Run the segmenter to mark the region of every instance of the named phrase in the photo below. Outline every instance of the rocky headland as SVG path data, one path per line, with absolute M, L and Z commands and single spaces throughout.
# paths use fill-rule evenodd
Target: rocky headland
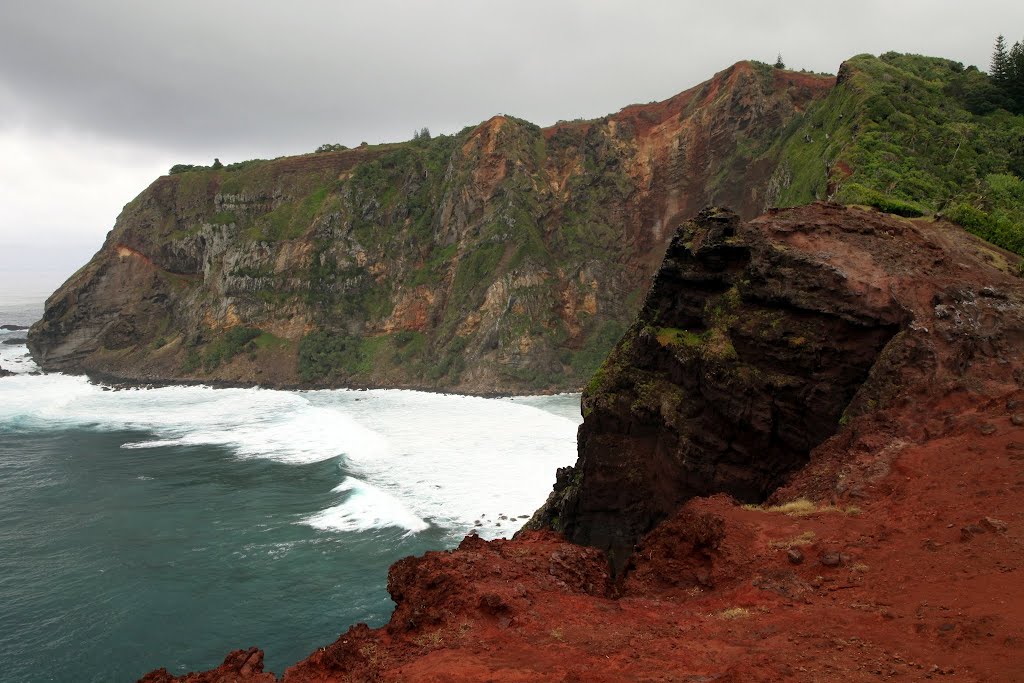
M 749 218 L 771 205 L 770 181 L 779 152 L 772 146 L 788 125 L 833 88 L 834 77 L 780 71 L 743 61 L 669 100 L 630 107 L 599 120 L 564 122 L 545 129 L 511 116 L 497 116 L 455 135 L 179 172 L 162 177 L 126 206 L 98 254 L 49 299 L 43 320 L 31 329 L 30 348 L 43 369 L 89 373 L 109 379 L 243 382 L 268 386 L 365 386 L 406 387 L 488 394 L 580 389 L 629 324 L 675 227 L 709 202 L 727 203 Z
M 89 373 L 109 381 L 242 383 L 278 387 L 405 387 L 484 394 L 579 390 L 631 323 L 676 227 L 710 204 L 729 206 L 742 218 L 818 200 L 869 206 L 907 217 L 942 216 L 1011 251 L 1024 254 L 1024 125 L 985 100 L 987 76 L 951 60 L 889 53 L 850 58 L 835 77 L 776 69 L 758 62 L 741 62 L 666 101 L 630 106 L 600 119 L 563 122 L 544 128 L 504 114 L 452 135 L 344 150 L 327 145 L 320 153 L 204 168 L 176 167 L 127 204 L 97 255 L 49 298 L 44 317 L 29 333 L 29 348 L 43 369 Z
M 641 311 L 584 392 L 577 464 L 559 472 L 549 501 L 514 539 L 488 542 L 468 536 L 456 550 L 400 560 L 390 570 L 388 586 L 397 608 L 380 630 L 358 625 L 277 677 L 264 671 L 259 649 L 238 650 L 212 671 L 175 677 L 161 669 L 145 676 L 147 683 L 245 681 L 738 681 L 902 680 L 1020 681 L 1024 636 L 1024 535 L 1024 282 L 1019 275 L 1019 258 L 938 219 L 911 219 L 860 208 L 819 203 L 745 219 L 727 210 L 708 209 L 676 230 Z

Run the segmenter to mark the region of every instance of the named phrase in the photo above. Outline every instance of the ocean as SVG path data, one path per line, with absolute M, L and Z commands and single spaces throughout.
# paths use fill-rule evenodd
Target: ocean
M 376 627 L 386 622 L 393 606 L 386 591 L 387 566 L 404 556 L 454 547 L 472 529 L 487 539 L 512 535 L 549 493 L 556 468 L 575 462 L 575 433 L 580 420 L 578 395 L 489 399 L 398 390 L 308 392 L 190 387 L 115 390 L 76 376 L 37 373 L 24 345 L 1 343 L 25 332 L 0 331 L 0 366 L 19 374 L 0 379 L 0 666 L 0 681 L 131 681 L 160 665 L 177 674 L 217 666 L 229 650 L 257 645 L 265 650 L 267 669 L 278 673 L 360 621 Z M 0 301 L 0 324 L 27 324 L 40 317 L 41 301 Z

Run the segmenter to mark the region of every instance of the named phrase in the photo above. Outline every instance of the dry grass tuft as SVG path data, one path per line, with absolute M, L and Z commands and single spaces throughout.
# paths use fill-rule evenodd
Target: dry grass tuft
M 414 638 L 413 642 L 420 647 L 428 649 L 435 649 L 441 647 L 446 638 L 446 634 L 445 629 L 441 628 L 427 633 L 422 634 Z
M 770 547 L 777 549 L 783 549 L 795 547 L 799 547 L 812 545 L 816 540 L 816 534 L 812 531 L 806 531 L 791 539 L 779 540 L 770 542 Z
M 719 618 L 733 620 L 735 619 L 746 618 L 750 616 L 750 610 L 742 607 L 734 607 L 721 611 L 723 612 L 718 613 Z
M 769 512 L 777 512 L 793 516 L 806 516 L 821 511 L 816 504 L 808 499 L 801 498 L 779 505 L 766 508 L 764 509 Z
M 855 516 L 860 514 L 861 510 L 858 506 L 849 506 L 845 508 L 841 508 L 834 505 L 819 506 L 814 502 L 804 497 L 781 504 L 767 507 L 755 505 L 745 505 L 741 507 L 746 510 L 761 510 L 767 512 L 775 512 L 797 517 L 802 517 L 822 513 L 840 513 Z

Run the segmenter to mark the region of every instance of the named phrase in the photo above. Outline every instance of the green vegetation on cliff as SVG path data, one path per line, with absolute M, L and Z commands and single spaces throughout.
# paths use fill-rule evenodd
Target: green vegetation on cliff
M 780 162 L 775 178 L 780 189 L 776 205 L 793 206 L 819 199 L 871 206 L 904 216 L 941 214 L 987 240 L 1019 254 L 1024 252 L 1024 118 L 992 105 L 997 92 L 989 77 L 972 67 L 965 69 L 960 63 L 938 58 L 888 53 L 878 57 L 863 54 L 845 62 L 832 93 L 793 123 L 780 146 Z
M 127 205 L 98 260 L 62 289 L 36 335 L 52 353 L 48 368 L 179 376 L 285 384 L 407 386 L 480 392 L 532 392 L 582 388 L 631 321 L 675 228 L 708 204 L 728 205 L 749 219 L 774 206 L 800 205 L 819 199 L 874 207 L 904 216 L 941 215 L 1004 248 L 1024 254 L 1024 117 L 1007 110 L 1005 88 L 983 72 L 947 60 L 890 53 L 853 57 L 836 77 L 794 72 L 757 62 L 741 62 L 670 100 L 629 107 L 600 119 L 561 122 L 547 129 L 510 116 L 498 116 L 453 135 L 432 136 L 424 129 L 406 142 L 346 148 L 327 143 L 311 154 L 204 167 L 179 165 Z M 731 349 L 712 333 L 697 338 L 666 327 L 654 335 L 664 347 L 702 345 L 726 356 Z M 62 342 L 83 320 L 118 317 L 117 332 L 80 335 L 73 355 Z M 104 297 L 79 296 L 80 290 L 104 287 Z M 282 343 L 260 344 L 271 330 Z
M 600 291 L 594 273 L 606 272 L 622 246 L 623 232 L 619 219 L 634 185 L 624 170 L 626 155 L 599 129 L 547 138 L 538 126 L 506 115 L 452 135 L 432 137 L 421 130 L 409 143 L 346 150 L 326 144 L 315 155 L 222 167 L 177 167 L 160 193 L 174 218 L 152 222 L 160 228 L 148 236 L 161 249 L 177 250 L 226 238 L 239 248 L 224 265 L 235 303 L 274 309 L 303 308 L 310 328 L 297 342 L 297 379 L 314 384 L 398 384 L 426 386 L 457 386 L 469 360 L 493 364 L 493 389 L 546 390 L 581 387 L 623 331 L 629 313 L 620 299 L 637 300 L 644 282 L 622 272 L 626 261 L 610 270 L 630 284 L 626 296 Z M 238 353 L 218 340 L 189 349 L 182 365 L 187 372 L 215 369 Z M 573 168 L 567 202 L 547 190 L 560 167 Z M 296 247 L 284 269 L 270 256 Z M 145 212 L 146 194 L 130 207 Z M 552 306 L 563 299 L 567 307 L 563 314 Z M 550 214 L 565 202 L 560 216 Z
M 202 351 L 194 347 L 188 350 L 183 364 L 185 371 L 190 372 L 194 371 L 200 367 L 208 371 L 215 369 L 222 363 L 227 362 L 237 355 L 244 352 L 255 353 L 260 346 L 265 346 L 269 343 L 265 338 L 261 344 L 257 341 L 262 337 L 272 337 L 263 333 L 260 329 L 241 326 L 236 326 L 228 330 L 203 347 Z

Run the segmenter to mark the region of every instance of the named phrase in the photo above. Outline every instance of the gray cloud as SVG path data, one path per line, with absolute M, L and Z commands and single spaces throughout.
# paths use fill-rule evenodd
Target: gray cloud
M 956 2 L 721 2 L 489 2 L 478 0 L 431 2 L 331 2 L 319 0 L 266 3 L 236 0 L 153 3 L 123 0 L 84 3 L 73 0 L 8 0 L 0 11 L 0 124 L 64 127 L 196 153 L 228 155 L 294 153 L 326 141 L 357 142 L 404 138 L 420 125 L 451 131 L 499 112 L 515 113 L 545 125 L 559 118 L 603 115 L 631 102 L 666 98 L 742 58 L 772 59 L 780 50 L 791 66 L 834 71 L 842 59 L 856 53 L 892 50 L 934 53 L 985 66 L 994 34 L 1024 25 L 1024 10 L 1001 0 L 976 2 L 969 13 Z

